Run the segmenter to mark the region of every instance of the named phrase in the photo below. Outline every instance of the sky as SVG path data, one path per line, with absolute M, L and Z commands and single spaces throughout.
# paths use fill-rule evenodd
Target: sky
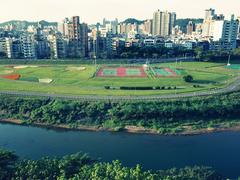
M 177 18 L 196 18 L 194 17 L 204 18 L 204 10 L 210 8 L 216 9 L 216 13 L 222 13 L 226 15 L 226 17 L 230 17 L 231 14 L 235 14 L 236 16 L 240 16 L 240 0 L 1 0 L 0 22 L 3 22 L 11 20 L 22 20 L 37 21 L 44 20 L 60 22 L 65 17 L 69 17 L 77 15 L 80 16 L 81 22 L 85 22 L 89 24 L 99 22 L 101 22 L 104 17 L 111 20 L 117 18 L 121 21 L 127 18 L 132 17 L 142 20 L 152 18 L 152 13 L 158 9 L 163 11 L 165 10 L 172 11 L 177 13 Z

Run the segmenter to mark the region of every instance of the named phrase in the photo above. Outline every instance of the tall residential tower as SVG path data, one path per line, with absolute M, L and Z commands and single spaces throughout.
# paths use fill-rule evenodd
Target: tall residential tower
M 173 27 L 175 26 L 176 18 L 176 13 L 173 13 L 166 11 L 163 12 L 159 10 L 157 10 L 153 15 L 153 29 L 152 29 L 154 37 L 155 36 L 161 36 L 165 37 L 171 35 L 172 33 Z

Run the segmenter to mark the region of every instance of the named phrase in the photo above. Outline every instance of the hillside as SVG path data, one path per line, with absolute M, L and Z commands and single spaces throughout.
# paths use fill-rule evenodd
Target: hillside
M 26 21 L 14 20 L 10 20 L 12 21 L 8 21 L 6 22 L 0 23 L 0 27 L 3 26 L 10 25 L 10 24 L 17 27 L 21 29 L 23 29 L 27 28 L 27 27 L 32 25 L 33 26 L 37 26 L 38 24 L 39 23 L 44 26 L 57 26 L 57 22 L 50 22 L 42 20 L 43 21 L 35 22 Z

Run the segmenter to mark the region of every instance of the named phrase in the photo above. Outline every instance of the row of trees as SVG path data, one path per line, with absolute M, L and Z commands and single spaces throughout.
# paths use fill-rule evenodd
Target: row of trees
M 154 58 L 152 59 L 161 58 L 179 57 L 183 57 L 188 54 L 193 56 L 194 55 L 194 51 L 193 50 L 189 50 L 185 48 L 181 47 L 165 48 L 167 47 L 161 46 L 144 46 L 140 47 L 136 46 L 131 46 L 133 47 L 124 47 L 119 49 L 118 53 L 117 58 Z
M 121 180 L 160 179 L 176 180 L 185 179 L 193 180 L 212 179 L 217 180 L 222 179 L 213 169 L 205 167 L 192 167 L 194 168 L 187 167 L 183 169 L 171 169 L 163 171 L 145 171 L 138 165 L 134 168 L 123 167 L 119 161 L 114 161 L 111 163 L 104 163 L 98 162 L 93 160 L 85 154 L 79 153 L 71 155 L 66 156 L 62 158 L 45 158 L 38 160 L 19 160 L 17 156 L 11 152 L 5 151 L 0 149 L 0 180 L 7 180 L 14 179 L 18 180 L 23 179 L 32 179 L 30 180 L 45 179 L 53 180 L 62 179 L 60 180 L 69 179 L 75 180 L 86 179 L 93 179 L 97 180 L 104 179 Z
M 219 50 L 205 51 L 201 48 L 199 47 L 194 50 L 195 57 L 201 60 L 208 61 L 219 61 L 224 60 L 226 62 L 227 58 L 228 60 L 229 55 L 231 55 L 231 59 L 238 60 L 239 60 L 240 56 L 240 48 L 234 49 L 230 51 L 228 50 L 223 49 Z
M 240 93 L 231 93 L 233 94 L 205 97 L 198 97 L 186 99 L 155 101 L 146 101 L 121 102 L 100 101 L 94 102 L 65 100 L 58 100 L 42 98 L 21 98 L 5 96 L 1 96 L 0 101 L 0 118 L 11 118 L 20 119 L 35 123 L 36 122 L 50 124 L 68 124 L 95 125 L 102 126 L 107 121 L 111 121 L 120 126 L 131 125 L 137 125 L 141 122 L 141 126 L 150 127 L 154 124 L 160 127 L 165 124 L 188 122 L 195 122 L 201 120 L 207 122 L 211 120 L 218 119 L 226 121 L 228 119 L 237 119 L 240 115 Z

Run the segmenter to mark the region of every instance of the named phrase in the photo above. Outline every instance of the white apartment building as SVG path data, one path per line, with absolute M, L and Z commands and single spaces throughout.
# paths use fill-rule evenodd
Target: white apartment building
M 21 40 L 22 52 L 25 59 L 35 59 L 36 57 L 36 48 L 34 38 L 35 37 L 31 34 L 25 34 L 21 36 Z
M 64 37 L 68 37 L 69 33 L 68 24 L 69 24 L 69 20 L 70 19 L 66 18 L 60 23 L 58 23 L 58 30 L 63 36 Z
M 48 35 L 47 39 L 48 39 L 50 45 L 51 57 L 53 59 L 57 59 L 58 58 L 57 43 L 57 37 L 54 35 Z
M 5 53 L 7 58 L 9 58 L 9 59 L 13 57 L 12 52 L 12 39 L 8 38 L 4 38 L 0 40 L 0 52 L 1 52 Z

